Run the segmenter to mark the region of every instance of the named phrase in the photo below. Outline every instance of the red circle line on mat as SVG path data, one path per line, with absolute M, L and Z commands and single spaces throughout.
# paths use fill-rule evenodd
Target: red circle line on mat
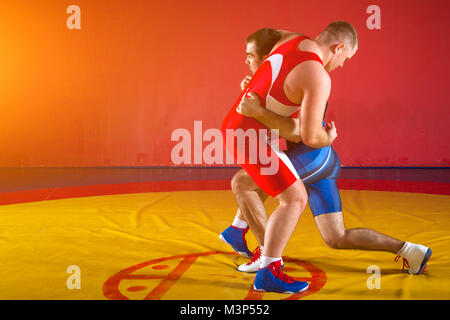
M 120 287 L 122 280 L 136 280 L 140 281 L 151 280 L 160 280 L 145 296 L 143 300 L 159 300 L 182 278 L 184 274 L 196 261 L 200 257 L 222 254 L 229 255 L 238 255 L 234 252 L 211 251 L 200 253 L 192 253 L 160 258 L 141 263 L 124 269 L 109 277 L 105 282 L 103 286 L 103 293 L 105 297 L 111 300 L 130 300 L 121 290 Z M 298 281 L 308 281 L 310 285 L 307 291 L 290 295 L 281 299 L 286 300 L 296 300 L 315 293 L 321 290 L 324 286 L 327 280 L 326 273 L 321 269 L 313 264 L 286 256 L 282 258 L 288 262 L 293 263 L 305 270 L 311 275 L 307 277 L 293 277 Z M 178 260 L 176 266 L 169 270 L 167 274 L 150 274 L 146 273 L 136 274 L 135 272 L 143 269 L 149 266 L 171 260 Z M 261 300 L 264 294 L 253 290 L 253 281 L 249 285 L 249 290 L 244 300 Z M 136 286 L 131 288 L 141 288 L 145 286 Z
M 230 190 L 230 180 L 190 180 L 188 181 L 159 181 L 115 184 L 106 184 L 79 186 L 64 187 L 17 191 L 0 193 L 0 205 L 72 198 L 96 196 L 138 193 L 185 191 Z M 338 188 L 344 190 L 358 190 L 381 191 L 420 193 L 450 195 L 450 184 L 446 183 L 382 180 L 368 180 L 338 179 Z

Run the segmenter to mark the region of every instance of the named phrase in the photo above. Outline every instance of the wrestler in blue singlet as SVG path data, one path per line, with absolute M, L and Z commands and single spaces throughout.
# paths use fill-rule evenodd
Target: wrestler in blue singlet
M 342 211 L 341 201 L 336 181 L 340 172 L 340 161 L 338 156 L 334 149 L 330 146 L 318 149 L 312 148 L 302 143 L 294 143 L 287 140 L 287 150 L 285 152 L 291 161 L 304 184 L 308 194 L 308 200 L 313 216 L 328 213 L 338 212 Z

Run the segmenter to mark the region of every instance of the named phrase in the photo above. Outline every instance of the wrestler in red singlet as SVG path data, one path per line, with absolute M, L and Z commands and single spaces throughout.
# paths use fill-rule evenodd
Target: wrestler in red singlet
M 263 164 L 258 155 L 257 164 L 252 164 L 249 160 L 249 150 L 239 150 L 237 143 L 237 138 L 234 134 L 234 142 L 227 141 L 226 129 L 241 129 L 245 130 L 252 129 L 258 130 L 267 128 L 253 118 L 249 118 L 239 114 L 236 110 L 243 96 L 249 92 L 253 92 L 257 94 L 263 106 L 276 114 L 287 117 L 293 116 L 301 107 L 292 102 L 286 97 L 283 87 L 284 81 L 289 72 L 296 66 L 305 61 L 314 60 L 323 63 L 316 53 L 301 51 L 297 47 L 302 40 L 310 38 L 304 36 L 299 36 L 283 44 L 268 56 L 253 76 L 246 90 L 241 94 L 224 120 L 222 126 L 222 134 L 229 153 L 233 155 L 236 162 L 240 153 L 245 159 L 245 163 L 239 163 L 253 179 L 258 186 L 265 192 L 274 197 L 283 191 L 300 178 L 291 162 L 286 155 L 275 146 L 268 143 L 261 144 L 267 149 L 262 151 L 265 154 L 272 156 L 272 161 L 278 161 L 278 169 L 275 174 L 265 175 L 261 173 L 261 169 L 269 167 L 271 164 Z M 259 140 L 256 145 L 260 146 Z M 258 134 L 256 139 L 260 139 Z

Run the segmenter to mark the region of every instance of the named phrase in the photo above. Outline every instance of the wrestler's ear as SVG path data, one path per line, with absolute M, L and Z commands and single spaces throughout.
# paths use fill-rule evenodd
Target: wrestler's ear
M 331 46 L 331 50 L 333 54 L 337 54 L 342 53 L 345 49 L 345 43 L 336 43 Z

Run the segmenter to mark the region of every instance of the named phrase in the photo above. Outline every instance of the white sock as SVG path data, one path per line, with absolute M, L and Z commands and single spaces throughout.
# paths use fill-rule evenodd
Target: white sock
M 247 222 L 236 217 L 235 216 L 234 222 L 233 220 L 232 226 L 237 227 L 235 228 L 246 229 L 248 226 Z
M 397 254 L 406 259 L 408 259 L 408 257 L 412 252 L 413 251 L 415 246 L 414 244 L 409 242 L 405 242 L 405 243 L 401 249 L 399 250 Z
M 261 254 L 260 261 L 262 256 L 264 252 L 264 250 L 263 252 L 264 246 L 262 245 L 260 245 Z M 282 258 L 280 258 L 282 266 L 284 263 L 284 262 Z
M 261 263 L 260 268 L 262 268 L 266 267 L 271 264 L 271 263 L 276 261 L 281 260 L 281 257 L 268 257 L 264 255 L 261 255 Z

